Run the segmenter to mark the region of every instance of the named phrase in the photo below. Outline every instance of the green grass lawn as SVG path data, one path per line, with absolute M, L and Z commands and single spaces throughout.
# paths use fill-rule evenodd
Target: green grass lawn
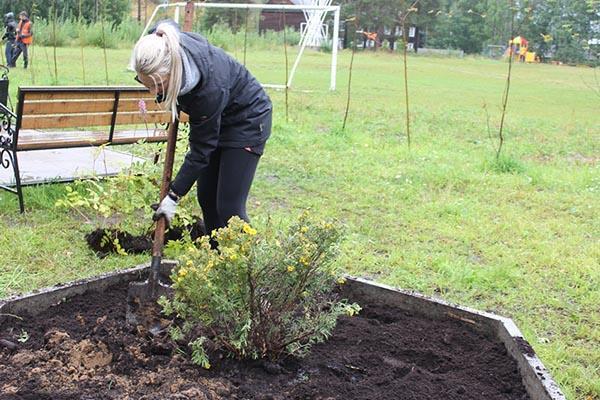
M 259 168 L 249 203 L 250 214 L 259 225 L 268 217 L 286 222 L 306 208 L 318 216 L 333 216 L 348 225 L 340 263 L 350 274 L 370 277 L 379 281 L 513 318 L 570 399 L 600 399 L 600 235 L 599 192 L 600 99 L 589 86 L 596 85 L 593 69 L 539 65 L 515 65 L 507 118 L 505 155 L 499 164 L 494 161 L 494 141 L 488 137 L 485 106 L 489 115 L 492 134 L 496 131 L 507 64 L 485 59 L 452 59 L 413 57 L 409 58 L 412 119 L 412 149 L 408 150 L 405 129 L 401 60 L 397 55 L 366 53 L 356 54 L 352 101 L 347 130 L 341 131 L 350 53 L 341 53 L 337 92 L 328 92 L 329 67 L 327 54 L 309 52 L 300 64 L 295 89 L 290 92 L 290 121 L 285 121 L 283 92 L 270 92 L 276 108 L 273 134 Z M 15 195 L 0 192 L 0 297 L 148 261 L 148 256 L 112 256 L 99 260 L 87 249 L 82 235 L 96 227 L 73 212 L 55 208 L 53 203 L 65 194 L 64 185 L 49 185 L 25 189 L 27 212 L 20 216 Z M 33 70 L 23 71 L 20 67 L 10 73 L 13 96 L 17 86 L 53 84 L 52 49 L 34 48 Z M 262 81 L 283 82 L 283 50 L 249 52 L 248 67 Z M 80 49 L 60 49 L 58 53 L 58 84 L 82 84 Z M 133 73 L 127 70 L 128 50 L 108 50 L 110 84 L 133 84 Z M 104 63 L 100 49 L 85 48 L 87 84 L 104 84 Z

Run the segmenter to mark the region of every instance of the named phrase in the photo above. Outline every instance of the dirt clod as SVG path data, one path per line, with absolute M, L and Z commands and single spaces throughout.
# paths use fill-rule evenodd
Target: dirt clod
M 44 338 L 46 342 L 49 347 L 53 347 L 59 345 L 69 339 L 70 339 L 70 337 L 68 333 L 64 331 L 52 329 L 45 333 Z
M 93 369 L 109 365 L 112 360 L 112 355 L 108 350 L 107 346 L 102 342 L 95 343 L 88 339 L 86 339 L 74 345 L 70 353 L 70 361 L 69 363 L 77 368 L 82 367 L 86 369 Z
M 3 347 L 9 350 L 16 350 L 18 346 L 17 345 L 17 344 L 11 341 L 3 339 L 0 339 L 0 347 Z

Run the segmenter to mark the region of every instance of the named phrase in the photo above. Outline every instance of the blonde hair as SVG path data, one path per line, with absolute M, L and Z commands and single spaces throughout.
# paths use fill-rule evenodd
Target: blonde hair
M 151 78 L 156 86 L 161 85 L 164 98 L 163 102 L 164 108 L 170 110 L 172 114 L 173 122 L 177 117 L 177 98 L 181 89 L 183 71 L 179 40 L 179 29 L 170 23 L 167 22 L 157 25 L 155 33 L 143 36 L 136 44 L 133 50 L 131 64 L 136 73 L 146 75 Z M 163 79 L 167 74 L 169 83 L 166 92 L 164 92 Z

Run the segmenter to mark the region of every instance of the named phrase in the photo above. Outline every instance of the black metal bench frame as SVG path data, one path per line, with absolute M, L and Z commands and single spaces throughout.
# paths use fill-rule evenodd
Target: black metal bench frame
M 17 146 L 17 131 L 12 127 L 14 126 L 13 121 L 18 120 L 17 115 L 7 108 L 4 104 L 0 103 L 0 166 L 5 169 L 13 167 L 16 187 L 15 188 L 8 186 L 0 185 L 1 188 L 17 195 L 19 199 L 20 211 L 24 213 L 24 204 L 18 162 L 16 144 Z

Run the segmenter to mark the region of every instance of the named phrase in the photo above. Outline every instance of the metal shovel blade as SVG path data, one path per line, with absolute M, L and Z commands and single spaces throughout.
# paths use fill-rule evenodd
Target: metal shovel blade
M 156 260 L 153 256 L 153 264 L 157 263 L 159 265 L 152 265 L 149 278 L 142 282 L 130 282 L 128 292 L 126 316 L 126 321 L 129 325 L 138 327 L 140 325 L 153 334 L 163 329 L 163 322 L 160 316 L 161 309 L 157 302 L 161 296 L 168 296 L 173 292 L 170 286 L 160 281 L 158 271 L 160 267 L 160 259 Z
M 166 326 L 165 321 L 160 316 L 161 309 L 157 302 L 159 296 L 168 296 L 170 292 L 170 287 L 160 282 L 156 292 L 156 297 L 148 296 L 148 287 L 149 283 L 147 282 L 134 282 L 130 284 L 127 302 L 126 323 L 132 327 L 139 327 L 144 330 L 150 332 L 153 336 L 158 334 L 163 331 Z

